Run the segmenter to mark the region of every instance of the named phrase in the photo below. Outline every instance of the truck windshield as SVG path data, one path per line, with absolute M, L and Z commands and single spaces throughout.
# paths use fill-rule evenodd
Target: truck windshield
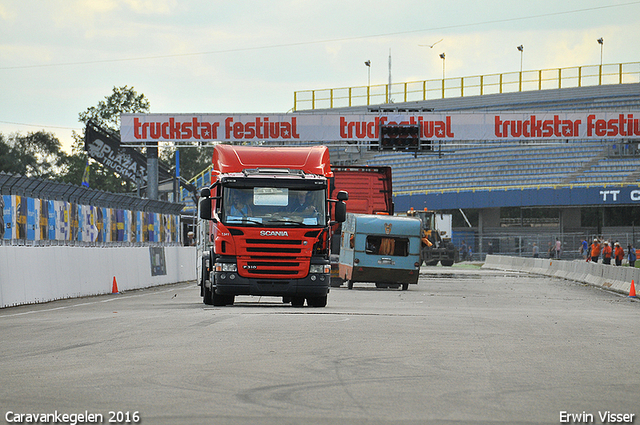
M 242 188 L 227 187 L 224 193 L 222 201 L 222 223 L 233 225 L 233 224 L 273 226 L 301 225 L 314 226 L 326 224 L 326 203 L 324 190 L 309 190 L 278 187 L 264 187 Z

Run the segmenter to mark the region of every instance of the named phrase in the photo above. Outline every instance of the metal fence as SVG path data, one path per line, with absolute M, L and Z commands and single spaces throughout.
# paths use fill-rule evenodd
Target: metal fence
M 629 245 L 636 247 L 640 246 L 640 230 L 626 229 L 618 230 L 606 230 L 601 234 L 590 231 L 562 233 L 558 231 L 552 232 L 523 232 L 514 231 L 507 233 L 489 232 L 481 235 L 474 231 L 453 231 L 453 242 L 459 249 L 463 240 L 472 249 L 473 255 L 470 260 L 483 261 L 487 254 L 492 254 L 522 257 L 532 257 L 534 244 L 538 247 L 539 258 L 556 258 L 555 248 L 556 238 L 561 242 L 561 250 L 559 259 L 566 260 L 584 259 L 581 251 L 582 241 L 586 240 L 589 246 L 595 237 L 602 241 L 607 241 L 611 244 L 618 242 L 625 251 L 625 260 L 627 251 Z
M 152 212 L 166 214 L 179 214 L 185 205 L 163 201 L 141 198 L 125 194 L 117 194 L 75 185 L 47 180 L 32 178 L 0 172 L 0 195 L 15 195 L 33 198 L 64 201 L 79 204 L 118 209 Z
M 0 245 L 17 245 L 40 246 L 56 245 L 93 246 L 180 245 L 183 239 L 180 213 L 185 205 L 141 198 L 125 194 L 117 194 L 59 182 L 0 173 L 0 224 Z

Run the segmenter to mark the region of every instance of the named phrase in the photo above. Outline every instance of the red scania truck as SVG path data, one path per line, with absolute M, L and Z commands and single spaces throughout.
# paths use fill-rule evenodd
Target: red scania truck
M 283 297 L 283 301 L 301 308 L 305 302 L 311 307 L 326 307 L 330 278 L 330 225 L 345 221 L 347 192 L 337 193 L 337 200 L 329 199 L 330 181 L 333 177 L 330 165 L 328 148 L 324 146 L 298 147 L 259 147 L 226 145 L 220 144 L 214 148 L 212 180 L 211 186 L 202 190 L 199 206 L 200 224 L 208 226 L 207 237 L 210 245 L 202 251 L 200 283 L 204 304 L 217 306 L 232 305 L 236 295 L 273 296 Z M 330 221 L 332 209 L 334 221 Z

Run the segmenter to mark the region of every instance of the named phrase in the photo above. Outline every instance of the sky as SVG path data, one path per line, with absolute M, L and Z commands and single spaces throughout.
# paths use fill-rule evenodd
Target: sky
M 388 1 L 322 0 L 234 0 L 0 0 L 0 133 L 6 135 L 44 130 L 55 134 L 69 151 L 72 131 L 83 132 L 77 115 L 110 95 L 113 87 L 128 86 L 147 97 L 154 113 L 285 113 L 294 107 L 294 91 L 359 86 L 367 86 L 369 70 L 372 85 L 388 83 L 389 76 L 388 55 L 392 57 L 392 83 L 443 78 L 441 52 L 446 54 L 446 78 L 517 72 L 522 64 L 524 71 L 600 64 L 601 48 L 596 39 L 603 38 L 602 59 L 605 64 L 640 62 L 640 1 L 549 0 L 529 1 L 507 0 Z M 370 71 L 363 63 L 370 60 Z

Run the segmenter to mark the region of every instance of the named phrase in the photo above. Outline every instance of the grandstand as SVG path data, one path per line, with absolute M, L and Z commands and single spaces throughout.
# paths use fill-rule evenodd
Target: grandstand
M 622 141 L 561 139 L 553 141 L 463 140 L 443 144 L 430 154 L 403 153 L 372 150 L 362 146 L 349 149 L 333 148 L 332 153 L 337 163 L 392 167 L 396 211 L 425 207 L 438 210 L 477 212 L 479 221 L 472 228 L 454 228 L 454 242 L 460 243 L 462 237 L 475 246 L 476 255 L 481 258 L 491 241 L 494 250 L 524 255 L 529 253 L 534 241 L 544 252 L 548 242 L 559 236 L 573 257 L 578 256 L 577 249 L 580 240 L 596 235 L 620 239 L 623 244 L 639 243 L 631 226 L 616 229 L 599 223 L 581 223 L 582 209 L 638 205 L 639 198 L 640 160 L 639 139 L 631 138 Z M 316 109 L 308 113 L 329 112 L 362 113 L 379 110 L 427 110 L 436 113 L 477 112 L 616 111 L 622 113 L 640 111 L 640 83 L 629 83 L 458 97 L 370 106 L 363 105 L 346 108 Z M 556 217 L 536 220 L 510 220 L 519 222 L 520 228 L 516 231 L 507 220 L 499 218 L 501 207 L 552 208 L 559 213 Z
M 392 166 L 395 211 L 426 207 L 437 210 L 463 211 L 475 216 L 473 227 L 454 229 L 454 243 L 464 237 L 477 253 L 487 252 L 490 240 L 494 249 L 500 245 L 503 252 L 517 253 L 530 252 L 533 241 L 542 246 L 558 237 L 573 251 L 581 239 L 596 235 L 620 235 L 621 244 L 640 244 L 631 225 L 625 228 L 612 228 L 604 221 L 604 209 L 610 207 L 637 206 L 640 202 L 640 137 L 592 139 L 560 138 L 543 140 L 475 139 L 468 137 L 463 140 L 449 140 L 435 143 L 433 151 L 420 153 L 381 151 L 364 141 L 328 143 L 333 165 Z M 527 115 L 550 113 L 635 113 L 634 120 L 640 112 L 640 71 L 624 72 L 621 64 L 618 81 L 586 86 L 575 85 L 567 88 L 545 88 L 541 81 L 534 90 L 447 97 L 432 99 L 369 105 L 369 96 L 360 96 L 361 105 L 318 109 L 315 100 L 311 109 L 303 110 L 296 103 L 295 114 L 345 114 L 398 113 L 419 111 L 423 114 L 517 113 Z M 556 216 L 532 218 L 521 216 L 519 220 L 500 216 L 502 207 L 518 207 L 522 209 L 548 208 Z M 583 210 L 599 209 L 599 219 L 582 224 Z M 197 184 L 206 183 L 208 175 L 202 173 Z M 333 106 L 340 102 L 332 98 L 328 102 Z M 564 87 L 559 79 L 555 87 Z M 513 234 L 513 225 L 521 227 Z M 318 99 L 315 93 L 310 98 Z
M 604 139 L 599 141 L 575 140 L 566 139 L 554 141 L 482 141 L 466 140 L 445 144 L 430 154 L 396 153 L 362 149 L 363 154 L 349 162 L 374 166 L 387 165 L 392 167 L 396 203 L 402 207 L 411 205 L 403 200 L 411 196 L 411 203 L 415 204 L 416 195 L 423 195 L 424 205 L 433 205 L 433 196 L 449 191 L 462 192 L 468 191 L 477 196 L 490 198 L 493 191 L 517 188 L 521 190 L 568 187 L 602 187 L 614 185 L 636 185 L 640 172 L 639 140 L 633 139 L 617 142 Z M 376 108 L 406 110 L 418 109 L 439 112 L 454 112 L 534 111 L 538 113 L 548 111 L 586 111 L 591 110 L 640 111 L 640 83 L 509 93 L 382 105 L 376 107 L 364 106 L 348 108 L 332 108 L 332 112 L 340 111 L 353 113 L 366 112 Z M 458 204 L 438 204 L 438 208 L 451 209 L 463 207 Z M 334 148 L 336 159 L 344 155 Z

